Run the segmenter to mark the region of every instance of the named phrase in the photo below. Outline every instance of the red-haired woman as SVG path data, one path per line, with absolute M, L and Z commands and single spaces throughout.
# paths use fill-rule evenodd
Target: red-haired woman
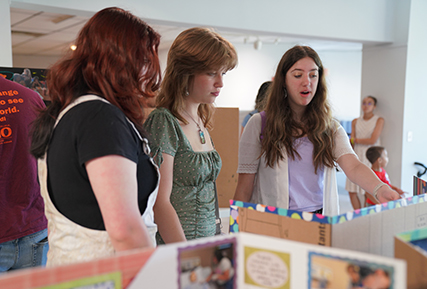
M 51 68 L 48 78 L 49 91 L 52 102 L 48 109 L 40 114 L 33 127 L 31 153 L 39 159 L 39 177 L 49 223 L 49 241 L 48 266 L 84 261 L 111 255 L 116 251 L 155 246 L 156 225 L 153 220 L 153 207 L 157 194 L 159 175 L 156 167 L 149 157 L 149 150 L 142 126 L 144 99 L 154 96 L 160 81 L 160 70 L 157 52 L 160 36 L 144 22 L 130 13 L 118 8 L 107 8 L 95 14 L 80 31 L 76 44 L 77 49 L 58 62 Z

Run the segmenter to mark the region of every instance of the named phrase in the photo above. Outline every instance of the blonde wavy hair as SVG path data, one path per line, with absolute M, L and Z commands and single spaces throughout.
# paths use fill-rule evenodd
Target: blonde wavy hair
M 273 167 L 278 161 L 284 159 L 284 153 L 294 160 L 301 157 L 298 153 L 295 146 L 295 139 L 306 135 L 313 145 L 313 164 L 315 168 L 315 174 L 322 165 L 329 167 L 334 167 L 333 149 L 335 145 L 334 140 L 334 134 L 337 128 L 333 120 L 329 103 L 327 97 L 327 89 L 323 65 L 317 53 L 311 48 L 307 46 L 295 46 L 287 51 L 283 56 L 278 66 L 268 98 L 266 109 L 266 124 L 263 133 L 261 155 L 265 154 L 267 166 Z M 295 122 L 294 113 L 289 104 L 289 97 L 285 96 L 286 83 L 285 81 L 287 72 L 296 62 L 306 57 L 310 57 L 318 67 L 319 79 L 317 90 L 311 102 L 308 104 L 300 122 Z
M 167 108 L 177 119 L 186 124 L 188 122 L 181 116 L 180 111 L 184 105 L 185 94 L 193 83 L 195 74 L 202 73 L 212 70 L 215 71 L 223 68 L 228 71 L 234 68 L 237 64 L 237 54 L 233 45 L 211 29 L 197 27 L 188 29 L 179 34 L 171 46 L 168 54 L 167 65 L 157 100 L 157 106 Z M 206 127 L 212 128 L 211 120 L 214 110 L 213 104 L 200 104 L 198 110 L 198 114 Z

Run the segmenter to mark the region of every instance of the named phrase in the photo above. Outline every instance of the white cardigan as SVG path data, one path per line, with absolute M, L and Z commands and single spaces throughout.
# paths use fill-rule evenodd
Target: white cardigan
M 264 154 L 260 159 L 261 149 L 260 135 L 261 131 L 261 115 L 258 113 L 251 117 L 245 128 L 240 140 L 239 149 L 239 161 L 237 173 L 256 174 L 253 192 L 250 202 L 253 203 L 289 209 L 289 189 L 287 156 L 284 152 L 284 159 L 275 164 L 274 169 L 266 165 L 266 160 Z M 339 203 L 336 179 L 336 169 L 324 167 L 323 210 L 323 214 L 329 216 L 339 215 Z M 335 137 L 335 147 L 333 151 L 335 159 L 339 159 L 342 155 L 349 154 L 355 154 L 351 146 L 347 135 L 343 127 L 336 122 L 338 128 Z

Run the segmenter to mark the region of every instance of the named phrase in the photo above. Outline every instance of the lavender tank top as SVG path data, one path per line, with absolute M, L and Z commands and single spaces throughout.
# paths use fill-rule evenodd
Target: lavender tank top
M 309 140 L 307 136 L 296 140 L 297 151 L 301 157 L 300 160 L 297 156 L 294 161 L 288 157 L 289 187 L 289 209 L 308 212 L 312 212 L 322 208 L 323 206 L 323 195 L 324 167 L 319 168 L 315 175 L 312 155 L 313 153 L 313 145 Z

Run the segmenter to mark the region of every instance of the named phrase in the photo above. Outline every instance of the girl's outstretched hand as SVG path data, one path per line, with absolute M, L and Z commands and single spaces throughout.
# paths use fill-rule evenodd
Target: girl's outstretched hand
M 400 199 L 401 197 L 399 193 L 392 189 L 387 185 L 386 185 L 384 186 L 383 186 L 378 190 L 377 197 L 380 202 L 383 203 Z

